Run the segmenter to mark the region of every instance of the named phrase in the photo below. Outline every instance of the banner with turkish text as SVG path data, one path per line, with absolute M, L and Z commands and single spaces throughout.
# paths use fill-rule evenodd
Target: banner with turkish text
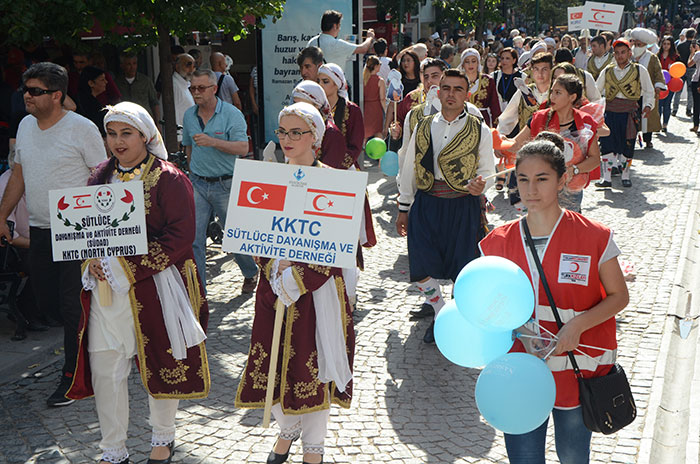
M 584 5 L 584 10 L 582 26 L 591 30 L 619 32 L 620 25 L 624 9 L 624 5 L 611 3 L 606 3 L 586 1 Z
M 230 252 L 336 267 L 354 267 L 356 256 L 368 176 L 366 172 L 335 170 L 329 168 L 291 165 L 239 159 L 236 164 L 227 214 L 222 250 Z
M 139 181 L 109 184 L 49 191 L 53 261 L 63 261 L 97 259 L 110 257 L 142 255 L 148 253 L 145 218 L 143 182 Z

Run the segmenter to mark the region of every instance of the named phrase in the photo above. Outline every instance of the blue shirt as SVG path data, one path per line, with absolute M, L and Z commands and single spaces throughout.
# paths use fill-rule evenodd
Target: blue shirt
M 234 106 L 217 98 L 217 105 L 213 115 L 205 125 L 198 113 L 198 105 L 193 106 L 186 110 L 183 120 L 183 129 L 182 144 L 186 146 L 192 146 L 190 166 L 190 172 L 202 177 L 216 177 L 233 174 L 235 163 L 238 156 L 223 152 L 213 147 L 202 147 L 197 145 L 192 138 L 193 134 L 203 133 L 209 136 L 228 141 L 248 141 L 246 121 L 241 111 Z

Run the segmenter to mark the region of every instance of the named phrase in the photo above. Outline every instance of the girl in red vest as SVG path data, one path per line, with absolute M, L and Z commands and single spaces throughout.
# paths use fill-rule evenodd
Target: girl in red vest
M 553 354 L 546 361 L 553 373 L 556 384 L 556 399 L 553 414 L 557 454 L 562 464 L 581 464 L 589 462 L 591 432 L 584 425 L 579 399 L 578 384 L 566 352 L 573 351 L 584 377 L 596 377 L 606 375 L 615 361 L 617 344 L 615 317 L 628 303 L 628 292 L 617 258 L 620 251 L 613 240 L 612 231 L 603 225 L 560 207 L 559 194 L 567 182 L 565 159 L 560 149 L 549 140 L 534 140 L 519 150 L 516 162 L 516 176 L 522 201 L 529 210 L 526 217 L 497 228 L 481 241 L 479 246 L 483 255 L 494 255 L 508 258 L 520 266 L 531 280 L 535 289 L 536 301 L 533 317 L 523 328 L 541 334 L 548 332 L 556 335 L 557 341 Z M 538 428 L 523 435 L 504 434 L 510 464 L 543 464 L 545 460 L 545 445 L 548 420 Z M 526 244 L 521 221 L 526 221 L 563 324 L 562 330 L 558 329 L 529 248 Z M 535 351 L 528 347 L 517 341 L 513 351 Z
M 574 74 L 564 74 L 556 78 L 550 91 L 549 102 L 549 108 L 535 112 L 531 118 L 515 139 L 514 149 L 518 148 L 541 132 L 546 130 L 561 134 L 566 140 L 566 148 L 564 152 L 567 169 L 567 186 L 562 192 L 560 199 L 562 206 L 572 211 L 580 213 L 584 187 L 588 184 L 589 173 L 593 174 L 600 167 L 600 154 L 597 135 L 598 125 L 592 116 L 574 107 L 577 102 L 581 100 L 583 89 L 581 81 Z M 595 178 L 599 176 L 594 174 Z

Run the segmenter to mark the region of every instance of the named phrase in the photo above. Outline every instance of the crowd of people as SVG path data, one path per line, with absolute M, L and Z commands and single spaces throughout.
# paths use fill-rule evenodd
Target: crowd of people
M 615 315 L 627 305 L 628 296 L 611 230 L 581 214 L 585 188 L 610 189 L 617 174 L 624 188 L 632 186 L 632 163 L 637 143 L 653 149 L 653 133 L 668 132 L 668 122 L 678 111 L 681 91 L 670 91 L 665 74 L 677 61 L 686 65 L 687 116 L 693 115 L 693 132 L 697 132 L 700 115 L 700 51 L 693 27 L 682 30 L 679 39 L 643 28 L 614 33 L 529 37 L 516 28 L 501 38 L 458 37 L 442 41 L 437 35 L 400 50 L 370 30 L 359 45 L 338 39 L 343 15 L 329 10 L 321 19 L 321 30 L 296 57 L 301 77 L 291 95 L 293 101 L 279 113 L 276 134 L 288 164 L 360 171 L 365 142 L 379 136 L 399 155 L 396 233 L 407 238 L 410 278 L 425 300 L 406 317 L 432 320 L 422 338 L 426 345 L 435 344 L 434 323 L 446 301 L 440 281 L 455 281 L 462 267 L 481 255 L 499 255 L 518 263 L 532 281 L 537 301 L 532 320 L 521 329 L 533 334 L 545 329 L 559 338 L 548 362 L 558 384 L 554 418 L 557 451 L 562 463 L 588 463 L 591 437 L 583 422 L 574 372 L 567 355 L 583 342 L 605 349 L 575 356 L 585 377 L 605 375 L 615 361 Z M 207 228 L 213 212 L 225 223 L 236 159 L 249 152 L 249 139 L 236 83 L 227 72 L 227 58 L 217 51 L 211 55 L 211 70 L 202 68 L 198 50 L 173 49 L 175 115 L 187 156 L 188 175 L 169 163 L 160 131 L 159 83 L 137 72 L 137 56 L 127 53 L 120 55 L 121 74 L 112 77 L 97 56 L 73 55 L 73 71 L 45 61 L 33 65 L 22 75 L 15 136 L 0 207 L 0 235 L 15 247 L 27 249 L 34 304 L 25 313 L 31 330 L 43 330 L 48 322 L 64 325 L 65 361 L 57 390 L 48 398 L 48 406 L 63 406 L 94 395 L 102 438 L 103 463 L 128 463 L 128 377 L 134 357 L 148 395 L 152 432 L 150 464 L 170 463 L 174 454 L 175 418 L 179 399 L 206 397 L 210 387 L 205 341 L 208 320 L 206 260 Z M 265 402 L 277 300 L 287 307 L 271 410 L 281 430 L 266 463 L 286 462 L 293 442 L 301 438 L 304 463 L 322 463 L 331 403 L 351 407 L 355 337 L 352 315 L 364 260 L 362 250 L 377 244 L 370 204 L 366 198 L 355 268 L 348 269 L 233 254 L 244 278 L 242 292 L 256 294 L 249 355 L 234 402 L 240 408 L 262 408 Z M 52 262 L 48 191 L 61 188 L 135 181 L 145 182 L 148 255 L 62 262 Z M 504 435 L 511 463 L 543 462 L 547 422 L 526 435 Z M 493 208 L 485 194 L 491 188 L 505 193 L 523 218 L 490 231 L 487 215 Z M 355 54 L 366 55 L 362 80 L 364 99 L 359 106 L 349 95 L 345 68 Z M 565 325 L 556 327 L 537 270 L 540 260 Z M 579 256 L 582 272 L 562 275 L 560 258 Z M 109 304 L 98 298 L 96 287 L 107 281 L 113 296 Z M 264 160 L 277 161 L 274 143 L 265 148 Z M 530 344 L 516 341 L 514 350 L 536 353 Z M 531 230 L 536 256 L 524 245 Z M 10 232 L 6 220 L 13 219 L 19 226 Z

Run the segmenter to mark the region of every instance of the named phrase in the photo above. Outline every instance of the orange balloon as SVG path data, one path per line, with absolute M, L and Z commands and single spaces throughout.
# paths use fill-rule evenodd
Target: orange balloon
M 512 140 L 502 139 L 499 132 L 496 128 L 491 128 L 492 134 L 493 148 L 496 150 L 506 151 L 513 147 L 514 143 Z
M 681 62 L 675 62 L 669 67 L 669 71 L 670 75 L 674 78 L 680 78 L 684 76 L 686 72 L 686 65 Z
M 669 81 L 668 86 L 668 90 L 672 92 L 678 92 L 682 90 L 684 84 L 682 80 L 680 78 L 676 78 L 674 77 Z

